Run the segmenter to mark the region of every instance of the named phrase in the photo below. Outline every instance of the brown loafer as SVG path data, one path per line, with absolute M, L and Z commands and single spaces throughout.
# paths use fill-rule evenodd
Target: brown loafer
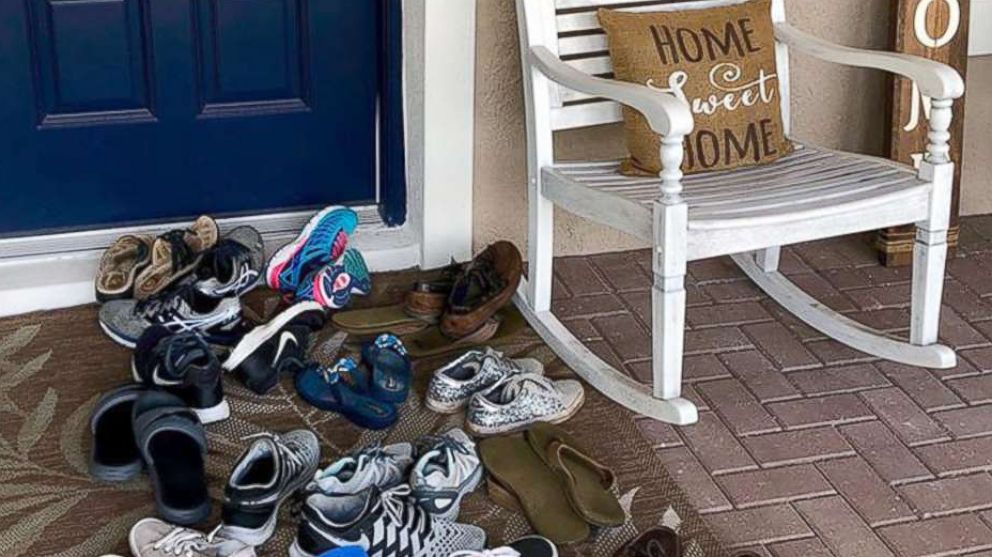
M 502 241 L 493 244 L 487 248 L 462 270 L 455 282 L 447 301 L 447 309 L 441 321 L 441 331 L 450 338 L 458 338 L 463 337 L 477 330 L 510 301 L 520 282 L 523 270 L 522 256 L 516 246 L 509 242 Z
M 624 545 L 615 555 L 615 557 L 682 557 L 682 546 L 678 534 L 670 528 L 662 526 L 648 530 L 633 540 Z

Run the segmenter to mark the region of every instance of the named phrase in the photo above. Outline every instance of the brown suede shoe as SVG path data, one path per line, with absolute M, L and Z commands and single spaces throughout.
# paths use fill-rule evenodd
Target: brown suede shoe
M 678 534 L 670 528 L 661 526 L 646 531 L 636 538 L 626 544 L 613 557 L 682 557 L 682 546 Z
M 516 246 L 509 242 L 502 241 L 493 244 L 476 257 L 458 276 L 447 301 L 448 307 L 441 321 L 441 331 L 447 336 L 455 339 L 467 336 L 478 329 L 510 301 L 520 282 L 523 269 L 522 257 Z

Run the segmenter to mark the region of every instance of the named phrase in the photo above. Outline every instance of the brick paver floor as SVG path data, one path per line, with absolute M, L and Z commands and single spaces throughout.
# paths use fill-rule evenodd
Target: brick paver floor
M 700 423 L 682 429 L 645 419 L 639 422 L 662 459 L 716 533 L 730 547 L 751 548 L 772 557 L 992 555 L 992 216 L 964 219 L 958 256 L 948 263 L 940 339 L 957 350 L 960 365 L 951 370 L 928 370 L 881 361 L 828 339 L 796 320 L 764 295 L 726 258 L 693 263 L 689 270 L 684 394 L 700 407 Z M 597 354 L 645 383 L 650 381 L 649 293 L 650 253 L 640 251 L 559 259 L 555 264 L 555 313 Z M 827 305 L 871 326 L 905 336 L 909 321 L 910 270 L 879 267 L 864 238 L 851 238 L 793 246 L 783 252 L 781 270 Z

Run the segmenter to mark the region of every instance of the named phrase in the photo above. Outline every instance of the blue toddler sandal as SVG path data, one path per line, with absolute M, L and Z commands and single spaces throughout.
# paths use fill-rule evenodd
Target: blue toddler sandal
M 379 336 L 372 342 L 366 345 L 362 351 L 363 362 L 370 371 L 370 391 L 372 396 L 378 400 L 398 404 L 404 402 L 409 394 L 412 376 L 412 365 L 406 349 L 401 340 L 394 335 L 386 333 Z
M 370 429 L 384 429 L 394 424 L 398 418 L 398 412 L 393 405 L 379 401 L 366 394 L 366 379 L 356 362 L 350 358 L 342 358 L 332 366 L 328 367 L 312 363 L 297 375 L 295 381 L 296 388 L 301 397 L 310 404 L 320 409 L 340 413 L 356 425 Z

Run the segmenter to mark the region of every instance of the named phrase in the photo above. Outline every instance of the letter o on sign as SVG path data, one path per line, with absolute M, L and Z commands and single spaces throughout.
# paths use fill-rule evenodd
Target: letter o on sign
M 921 0 L 917 6 L 915 14 L 915 21 L 914 25 L 916 38 L 922 45 L 932 48 L 939 48 L 944 46 L 951 42 L 957 34 L 960 27 L 961 15 L 961 10 L 959 0 Z M 929 8 L 933 3 L 938 1 L 946 3 L 950 13 L 945 32 L 942 36 L 935 38 L 930 35 L 926 23 Z

